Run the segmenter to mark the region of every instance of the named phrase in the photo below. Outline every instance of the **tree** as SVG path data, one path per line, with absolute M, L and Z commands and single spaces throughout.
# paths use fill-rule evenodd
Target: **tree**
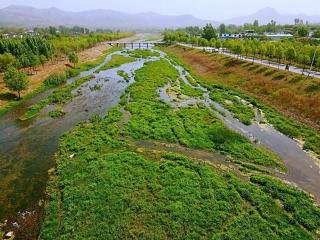
M 278 70 L 280 67 L 281 60 L 284 58 L 284 51 L 282 47 L 281 46 L 277 46 L 275 50 L 275 55 L 277 59 L 278 63 Z
M 40 55 L 40 62 L 42 66 L 47 62 L 47 57 L 44 55 Z
M 263 61 L 263 59 L 266 53 L 266 49 L 265 45 L 261 44 L 258 48 L 258 53 L 260 57 L 261 61 Z
M 219 33 L 221 34 L 226 33 L 226 28 L 225 24 L 221 24 L 219 27 Z
M 69 56 L 69 61 L 74 64 L 74 68 L 76 65 L 79 61 L 78 55 L 77 54 L 73 52 L 73 54 L 72 52 Z
M 203 38 L 209 41 L 213 38 L 217 38 L 217 36 L 216 31 L 211 24 L 207 24 L 203 29 L 203 31 L 202 38 Z
M 257 28 L 258 26 L 259 28 L 259 21 L 257 20 L 255 20 L 253 24 L 253 26 Z
M 297 28 L 297 33 L 299 37 L 306 37 L 308 34 L 308 30 L 305 26 L 301 25 Z
M 303 74 L 306 68 L 307 63 L 308 64 L 310 64 L 311 61 L 309 55 L 305 54 L 300 54 L 298 57 L 298 59 L 299 63 L 303 65 L 303 69 L 302 74 Z
M 271 43 L 269 43 L 266 48 L 266 55 L 268 56 L 269 60 L 269 64 L 271 64 L 271 59 L 274 57 L 275 53 L 275 46 Z
M 258 52 L 259 42 L 257 40 L 253 40 L 250 45 L 251 54 L 253 55 L 253 62 L 255 62 L 256 55 Z
M 241 56 L 244 50 L 244 48 L 242 44 L 243 43 L 238 42 L 240 43 L 236 43 L 233 50 L 235 54 L 237 54 L 240 59 L 241 57 Z
M 218 39 L 216 42 L 215 48 L 216 47 L 218 49 L 220 49 L 222 46 L 222 42 Z
M 16 60 L 15 56 L 11 55 L 13 54 L 7 53 L 3 53 L 5 54 L 0 54 L 0 69 L 1 71 L 5 71 L 9 66 L 12 66 L 16 64 Z
M 286 51 L 285 56 L 286 54 L 286 58 L 289 62 L 289 65 L 291 65 L 292 61 L 294 61 L 296 58 L 296 51 L 293 47 L 289 47 Z
M 16 68 L 12 67 L 8 67 L 8 68 L 5 73 L 4 77 L 4 81 L 9 90 L 14 91 L 18 93 L 18 97 L 20 100 L 21 96 L 21 93 L 22 91 L 27 89 L 29 83 L 27 77 L 27 75 L 23 73 L 18 71 Z

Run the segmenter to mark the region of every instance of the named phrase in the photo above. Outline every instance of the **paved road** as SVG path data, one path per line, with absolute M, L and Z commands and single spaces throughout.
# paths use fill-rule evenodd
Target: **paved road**
M 225 55 L 230 56 L 236 58 L 238 58 L 238 55 L 230 53 L 231 52 L 224 52 L 215 48 L 209 47 L 205 47 L 193 46 L 190 44 L 178 43 L 178 45 L 185 47 L 203 50 L 207 52 L 214 52 Z M 320 72 L 305 70 L 302 69 L 291 65 L 289 71 L 294 73 L 308 75 L 310 71 L 310 76 L 312 76 L 316 78 L 320 78 Z M 265 66 L 272 67 L 278 69 L 285 70 L 285 66 L 284 64 L 280 64 L 280 66 L 278 66 L 278 63 L 267 61 L 269 60 L 264 60 L 256 59 L 255 62 Z M 241 56 L 241 60 L 247 61 L 249 62 L 253 62 L 253 59 L 254 58 Z

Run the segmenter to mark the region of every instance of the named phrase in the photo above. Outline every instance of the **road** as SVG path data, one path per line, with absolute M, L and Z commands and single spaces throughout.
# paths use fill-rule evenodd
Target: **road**
M 192 46 L 191 44 L 179 43 L 177 44 L 180 46 L 197 49 L 206 51 L 207 52 L 213 52 L 229 56 L 236 58 L 239 58 L 239 56 L 235 54 L 229 52 L 225 52 L 216 48 L 208 47 Z M 305 70 L 302 69 L 291 65 L 289 71 L 293 73 L 308 75 L 310 71 L 310 76 L 320 79 L 320 72 Z M 278 69 L 285 70 L 285 65 L 283 64 L 278 65 L 278 63 L 266 60 L 263 60 L 256 58 L 255 63 Z M 241 56 L 241 60 L 247 61 L 249 62 L 253 62 L 253 58 L 249 57 Z

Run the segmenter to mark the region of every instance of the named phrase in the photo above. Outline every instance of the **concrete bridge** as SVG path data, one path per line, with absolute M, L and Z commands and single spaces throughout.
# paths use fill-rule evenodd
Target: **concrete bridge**
M 111 46 L 121 47 L 122 45 L 125 49 L 126 47 L 137 48 L 147 48 L 158 45 L 160 45 L 166 43 L 161 41 L 149 42 L 120 42 L 122 41 L 116 42 L 118 41 L 115 41 L 111 42 L 105 42 Z

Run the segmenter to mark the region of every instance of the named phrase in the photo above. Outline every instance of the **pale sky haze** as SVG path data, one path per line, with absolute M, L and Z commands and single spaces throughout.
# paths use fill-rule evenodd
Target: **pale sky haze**
M 27 5 L 39 8 L 56 7 L 63 10 L 72 11 L 78 11 L 96 9 L 109 9 L 132 13 L 149 12 L 154 12 L 171 15 L 190 14 L 200 18 L 221 21 L 229 18 L 251 14 L 262 8 L 269 7 L 274 8 L 281 13 L 301 14 L 312 15 L 320 15 L 320 0 L 198 0 L 194 1 L 188 0 L 0 0 L 0 8 L 1 8 L 11 5 Z

